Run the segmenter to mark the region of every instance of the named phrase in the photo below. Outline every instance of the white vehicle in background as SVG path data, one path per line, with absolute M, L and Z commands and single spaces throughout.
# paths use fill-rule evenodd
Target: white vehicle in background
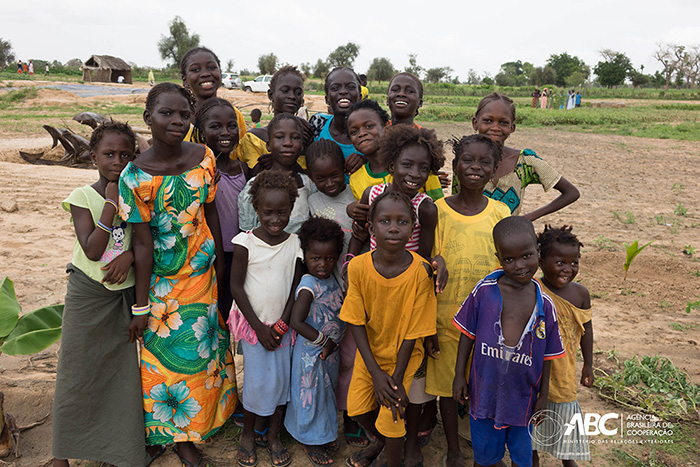
M 267 92 L 269 88 L 270 82 L 272 75 L 262 75 L 257 77 L 251 81 L 247 81 L 243 83 L 243 90 L 247 92 Z
M 229 72 L 225 72 L 227 73 L 222 73 L 222 84 L 225 88 L 230 89 L 236 88 L 240 89 L 242 86 L 242 81 L 238 74 Z

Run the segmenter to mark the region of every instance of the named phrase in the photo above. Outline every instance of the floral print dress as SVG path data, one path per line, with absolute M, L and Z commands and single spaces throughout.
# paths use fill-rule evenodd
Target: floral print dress
M 338 432 L 336 398 L 335 394 L 339 370 L 339 346 L 324 361 L 319 358 L 322 349 L 299 334 L 293 347 L 291 379 L 291 395 L 285 418 L 285 428 L 298 441 L 307 445 L 322 445 L 335 440 Z M 320 279 L 308 274 L 303 276 L 296 291 L 295 298 L 301 290 L 307 290 L 312 293 L 313 297 L 309 313 L 305 322 L 332 339 L 339 345 L 345 332 L 346 324 L 338 318 L 343 299 L 343 292 L 334 277 Z
M 207 148 L 202 163 L 180 175 L 154 176 L 129 163 L 120 176 L 120 213 L 128 223 L 149 222 L 153 238 L 154 254 L 149 297 L 151 309 L 144 335 L 145 343 L 141 351 L 141 375 L 145 414 L 147 445 L 161 445 L 186 441 L 201 442 L 216 433 L 235 409 L 238 399 L 233 358 L 229 345 L 229 334 L 217 309 L 217 283 L 213 265 L 215 256 L 214 240 L 204 215 L 204 204 L 214 201 L 216 190 L 214 183 L 215 159 L 211 150 Z

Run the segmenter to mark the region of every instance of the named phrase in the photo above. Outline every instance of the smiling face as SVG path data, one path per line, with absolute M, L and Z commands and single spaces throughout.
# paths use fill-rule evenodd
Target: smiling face
M 360 90 L 359 83 L 354 73 L 349 70 L 342 69 L 334 72 L 328 77 L 328 90 L 326 94 L 326 102 L 330 107 L 333 115 L 344 115 L 352 104 L 358 101 L 360 97 Z
M 430 154 L 427 148 L 419 145 L 414 145 L 403 148 L 395 162 L 389 166 L 389 171 L 393 177 L 393 186 L 411 198 L 424 186 L 430 174 Z
M 353 146 L 360 152 L 366 156 L 372 156 L 377 153 L 379 140 L 384 130 L 384 124 L 378 114 L 372 110 L 368 109 L 359 109 L 351 113 L 347 119 L 348 132 Z
M 239 133 L 236 114 L 232 108 L 225 106 L 217 106 L 210 109 L 204 123 L 204 129 L 203 133 L 205 144 L 213 150 L 215 154 L 228 154 L 232 152 L 238 141 L 238 137 Z
M 574 244 L 565 244 L 553 242 L 550 250 L 546 257 L 540 258 L 540 264 L 546 284 L 557 289 L 563 289 L 573 281 L 579 271 L 580 247 Z
M 344 166 L 343 162 L 332 156 L 317 158 L 312 165 L 308 167 L 309 176 L 319 191 L 329 197 L 334 197 L 341 193 L 345 187 L 344 170 Z
M 380 200 L 380 204 L 376 206 L 369 224 L 369 228 L 370 234 L 374 236 L 377 244 L 377 248 L 392 252 L 404 249 L 413 231 L 413 222 L 409 205 L 405 202 L 388 197 Z
M 494 100 L 485 106 L 479 114 L 473 118 L 472 124 L 475 131 L 490 138 L 497 143 L 503 145 L 505 141 L 515 129 L 515 123 L 512 117 L 512 112 L 509 106 L 501 100 Z
M 496 252 L 499 262 L 505 273 L 505 279 L 513 285 L 520 286 L 528 284 L 538 269 L 539 255 L 536 239 L 531 235 L 526 232 L 508 236 L 506 241 L 495 242 Z
M 189 128 L 192 110 L 189 102 L 183 95 L 178 92 L 164 92 L 159 95 L 154 103 L 152 111 L 144 110 L 144 121 L 151 129 L 153 140 L 171 146 L 179 145 L 184 138 Z
M 221 84 L 221 72 L 218 64 L 215 58 L 211 53 L 204 51 L 200 51 L 190 56 L 187 62 L 185 70 L 185 75 L 182 77 L 184 86 L 192 91 L 198 100 L 205 100 L 216 95 L 218 89 Z
M 414 119 L 418 108 L 422 106 L 423 101 L 419 94 L 419 87 L 415 80 L 410 76 L 404 74 L 400 74 L 393 79 L 390 84 L 387 93 L 387 104 L 394 119 L 401 120 Z
M 296 162 L 301 152 L 303 139 L 298 124 L 290 118 L 279 121 L 272 130 L 267 146 L 269 152 L 271 153 L 273 161 L 273 168 L 280 168 L 288 170 L 292 168 Z
M 453 167 L 462 189 L 482 191 L 491 178 L 496 168 L 496 164 L 492 149 L 485 144 L 476 142 L 465 146 L 460 154 L 453 161 Z
M 133 145 L 130 140 L 126 135 L 112 131 L 108 131 L 103 134 L 102 138 L 95 148 L 90 154 L 90 157 L 97 167 L 100 176 L 110 182 L 117 181 L 121 172 L 127 164 L 134 159 L 134 150 Z
M 286 73 L 278 77 L 275 89 L 268 90 L 268 97 L 272 103 L 273 108 L 275 113 L 287 112 L 293 114 L 297 113 L 303 102 L 304 95 L 303 82 L 300 77 L 290 73 Z
M 290 204 L 289 196 L 285 191 L 277 189 L 265 189 L 260 192 L 258 196 L 256 212 L 259 218 L 262 229 L 271 237 L 275 237 L 284 234 L 284 228 L 288 225 L 292 207 Z
M 325 242 L 311 241 L 307 249 L 304 253 L 304 261 L 311 275 L 320 279 L 326 279 L 330 277 L 336 265 L 338 258 L 337 246 L 332 242 Z

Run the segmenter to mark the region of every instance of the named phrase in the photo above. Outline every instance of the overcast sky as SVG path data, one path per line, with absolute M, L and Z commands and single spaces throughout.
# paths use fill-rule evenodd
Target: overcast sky
M 168 32 L 168 24 L 177 14 L 183 18 L 191 33 L 200 34 L 201 44 L 217 52 L 224 67 L 228 58 L 235 61 L 234 68 L 256 70 L 259 55 L 275 52 L 280 61 L 296 65 L 324 58 L 339 45 L 352 41 L 361 47 L 354 69 L 364 73 L 374 57 L 388 57 L 398 70 L 408 65 L 408 53 L 418 54 L 418 64 L 426 68 L 448 66 L 464 81 L 470 69 L 495 75 L 501 63 L 520 59 L 541 67 L 551 54 L 566 52 L 579 57 L 592 67 L 600 60 L 599 50 L 607 48 L 626 53 L 636 68 L 643 64 L 646 73 L 660 68 L 652 56 L 658 42 L 670 42 L 693 46 L 700 45 L 700 2 L 696 0 L 634 1 L 598 0 L 543 2 L 539 3 L 509 0 L 476 3 L 464 1 L 364 1 L 360 2 L 273 0 L 203 2 L 176 0 L 125 0 L 104 2 L 97 0 L 3 0 L 0 12 L 0 37 L 11 42 L 17 58 L 67 61 L 72 58 L 87 59 L 92 54 L 114 55 L 142 66 L 164 67 L 157 49 L 157 41 Z

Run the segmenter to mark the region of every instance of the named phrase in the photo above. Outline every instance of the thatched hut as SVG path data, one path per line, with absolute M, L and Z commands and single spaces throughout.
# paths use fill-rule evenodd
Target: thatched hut
M 107 82 L 116 83 L 120 82 L 119 77 L 123 77 L 122 83 L 132 83 L 132 73 L 131 68 L 126 62 L 119 58 L 107 55 L 93 55 L 80 66 L 83 71 L 83 81 L 88 82 Z

